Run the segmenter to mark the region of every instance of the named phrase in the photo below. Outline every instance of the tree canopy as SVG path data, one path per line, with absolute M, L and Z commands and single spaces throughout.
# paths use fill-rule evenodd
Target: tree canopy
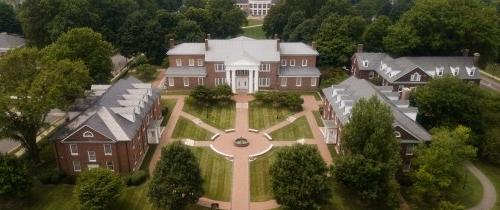
M 101 35 L 89 28 L 75 28 L 77 29 L 72 29 L 66 33 L 62 34 L 54 43 L 45 48 L 43 53 L 46 60 L 58 60 L 67 59 L 75 61 L 82 60 L 89 70 L 89 74 L 93 80 L 92 83 L 96 84 L 107 84 L 112 76 L 111 73 L 113 66 L 111 59 L 112 53 L 112 48 L 111 44 L 105 41 Z
M 30 191 L 33 184 L 33 177 L 30 173 L 26 164 L 16 157 L 12 155 L 5 155 L 0 153 L 0 196 L 6 197 L 9 196 L 14 196 L 21 197 L 26 195 Z
M 370 25 L 369 24 L 363 34 L 363 43 L 365 43 L 365 47 L 367 51 L 378 52 L 382 52 L 384 49 L 383 42 L 383 38 L 388 34 L 388 30 L 392 23 L 390 19 L 386 16 L 379 16 L 381 17 L 377 17 Z
M 295 145 L 297 146 L 288 147 L 278 150 L 276 159 L 271 166 L 270 170 L 272 190 L 276 200 L 284 209 L 295 209 L 299 210 L 306 209 L 316 209 L 322 204 L 329 200 L 332 192 L 331 187 L 330 180 L 327 175 L 328 169 L 325 163 L 315 147 L 308 145 Z
M 14 13 L 14 8 L 10 5 L 6 3 L 2 2 L 0 2 L 0 32 L 5 32 L 9 33 L 22 34 L 21 26 L 16 18 L 15 11 Z
M 120 194 L 125 185 L 124 184 L 120 176 L 111 171 L 107 169 L 101 168 L 97 168 L 84 171 L 79 176 L 74 190 L 79 202 L 82 209 L 103 210 L 108 209 L 110 204 L 119 197 Z
M 184 209 L 185 206 L 189 204 L 196 203 L 203 194 L 202 184 L 203 182 L 199 166 L 195 156 L 191 150 L 186 146 L 179 142 L 175 142 L 162 148 L 161 157 L 155 169 L 153 178 L 149 185 L 148 195 L 149 199 L 156 207 L 170 209 Z

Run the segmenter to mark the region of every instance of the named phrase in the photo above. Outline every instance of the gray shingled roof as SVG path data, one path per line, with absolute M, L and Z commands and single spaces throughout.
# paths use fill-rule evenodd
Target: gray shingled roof
M 120 115 L 115 113 L 110 109 L 113 107 L 122 107 L 117 100 L 124 100 L 123 95 L 129 94 L 127 90 L 130 89 L 134 89 L 133 84 L 144 83 L 131 75 L 130 77 L 120 80 L 114 84 L 99 98 L 95 104 L 74 119 L 58 132 L 56 140 L 63 139 L 75 131 L 85 126 L 90 127 L 100 133 L 116 141 L 126 141 L 134 138 L 139 130 L 143 119 L 153 106 L 153 104 L 160 94 L 160 90 L 153 88 L 152 91 L 152 95 L 148 97 L 148 102 L 144 103 L 144 108 L 141 108 L 140 114 L 136 114 L 136 119 L 133 123 Z M 121 139 L 115 135 L 117 132 L 111 131 L 106 122 L 108 120 L 114 120 L 129 139 Z M 103 115 L 98 114 L 102 111 L 107 112 L 112 119 L 103 119 Z
M 357 59 L 359 70 L 375 70 L 383 77 L 390 82 L 393 82 L 415 69 L 419 68 L 426 72 L 429 76 L 433 77 L 436 76 L 436 68 L 443 68 L 444 75 L 451 75 L 452 73 L 451 67 L 459 67 L 460 69 L 458 75 L 459 79 L 480 79 L 480 75 L 478 69 L 474 64 L 473 57 L 454 56 L 444 57 L 440 56 L 432 57 L 407 57 L 393 58 L 384 53 L 370 53 L 355 53 L 355 58 Z M 391 75 L 387 74 L 381 70 L 381 66 L 382 62 L 392 69 L 393 73 Z M 473 76 L 468 75 L 466 67 L 470 68 L 473 67 L 477 69 Z M 363 66 L 363 61 L 368 61 L 368 67 Z
M 280 44 L 280 53 L 283 55 L 319 55 L 319 53 L 314 49 L 310 46 L 300 42 L 283 42 L 281 43 Z
M 21 37 L 16 35 L 11 35 L 4 32 L 0 33 L 0 51 L 6 52 L 9 48 L 10 49 L 21 47 L 25 45 L 25 41 L 24 38 Z
M 405 130 L 416 138 L 423 141 L 431 141 L 431 135 L 420 125 L 405 114 L 404 111 L 413 112 L 417 111 L 415 107 L 401 108 L 396 106 L 400 104 L 406 104 L 408 101 L 392 101 L 384 94 L 387 92 L 382 92 L 374 85 L 363 79 L 359 79 L 353 76 L 340 83 L 341 84 L 322 89 L 322 91 L 334 110 L 342 124 L 347 124 L 351 113 L 344 115 L 344 107 L 340 108 L 340 103 L 335 103 L 336 99 L 332 97 L 332 95 L 334 88 L 342 88 L 346 90 L 339 91 L 339 95 L 344 95 L 341 99 L 347 101 L 351 100 L 353 101 L 348 103 L 354 103 L 360 99 L 363 98 L 367 99 L 373 96 L 377 96 L 379 100 L 383 102 L 391 108 L 394 118 L 394 126 L 398 126 Z
M 279 72 L 279 76 L 301 76 L 308 77 L 306 76 L 313 77 L 319 77 L 321 74 L 318 68 L 314 67 L 281 67 Z
M 176 77 L 195 76 L 205 76 L 207 75 L 205 67 L 169 67 L 166 71 L 165 75 L 171 77 Z

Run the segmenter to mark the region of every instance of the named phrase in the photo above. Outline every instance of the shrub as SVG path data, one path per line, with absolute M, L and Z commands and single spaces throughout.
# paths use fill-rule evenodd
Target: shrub
M 136 67 L 136 73 L 141 80 L 146 81 L 151 81 L 155 79 L 156 69 L 155 67 L 149 64 L 143 64 Z
M 255 100 L 258 104 L 268 104 L 278 108 L 278 107 L 287 108 L 293 111 L 299 111 L 303 108 L 302 107 L 303 100 L 298 93 L 284 92 L 264 92 L 260 91 L 254 94 Z
M 145 182 L 143 181 L 146 181 L 149 175 L 147 171 L 142 170 L 138 170 L 138 171 L 133 172 L 124 177 L 124 179 L 125 183 L 129 186 L 136 186 L 141 184 Z
M 29 172 L 24 162 L 12 155 L 4 155 L 0 153 L 0 196 L 16 196 L 21 197 L 25 195 L 31 188 L 33 184 L 32 176 Z
M 47 168 L 49 169 L 44 169 L 40 171 L 39 171 L 37 176 L 40 182 L 44 184 L 57 184 L 62 180 L 63 176 L 57 169 Z
M 78 178 L 77 184 L 75 188 L 75 194 L 80 202 L 81 209 L 85 209 L 100 210 L 108 209 L 110 203 L 111 203 L 119 197 L 120 193 L 123 188 L 123 183 L 121 178 L 113 172 L 107 169 L 101 168 L 97 168 L 83 171 Z

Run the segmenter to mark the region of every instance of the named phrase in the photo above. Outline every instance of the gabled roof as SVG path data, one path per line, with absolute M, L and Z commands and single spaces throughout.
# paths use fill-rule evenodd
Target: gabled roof
M 451 75 L 456 67 L 460 69 L 457 76 L 462 79 L 480 79 L 479 69 L 474 64 L 473 57 L 455 56 L 438 56 L 432 57 L 428 56 L 416 57 L 407 57 L 393 58 L 385 53 L 373 53 L 366 52 L 361 53 L 355 53 L 354 55 L 360 70 L 376 70 L 382 77 L 392 83 L 417 68 L 423 70 L 428 75 L 432 77 L 436 77 L 437 68 L 443 69 L 443 75 Z M 475 72 L 471 77 L 468 71 L 473 68 Z M 368 62 L 368 66 L 366 68 L 363 64 L 364 60 Z
M 0 50 L 6 51 L 6 50 L 10 49 L 17 48 L 21 47 L 25 45 L 25 41 L 24 38 L 21 37 L 16 35 L 11 35 L 4 32 L 3 32 L 1 33 L 0 34 Z
M 382 102 L 389 106 L 394 117 L 394 126 L 399 126 L 417 139 L 424 141 L 431 141 L 431 135 L 413 119 L 408 116 L 415 116 L 418 110 L 413 107 L 405 106 L 410 104 L 407 101 L 391 100 L 393 92 L 388 91 L 388 88 L 375 86 L 368 81 L 351 76 L 339 84 L 323 89 L 322 91 L 342 124 L 348 123 L 350 116 L 350 110 L 356 102 L 362 98 L 368 99 L 373 96 L 375 96 Z
M 150 84 L 144 83 L 132 76 L 126 79 L 122 79 L 108 88 L 102 85 L 97 86 L 93 86 L 94 90 L 98 92 L 99 97 L 93 105 L 71 120 L 57 135 L 57 139 L 63 139 L 73 132 L 84 126 L 90 127 L 94 129 L 98 132 L 117 141 L 129 141 L 135 137 L 142 123 L 142 120 L 150 110 L 159 96 L 159 90 L 152 88 Z

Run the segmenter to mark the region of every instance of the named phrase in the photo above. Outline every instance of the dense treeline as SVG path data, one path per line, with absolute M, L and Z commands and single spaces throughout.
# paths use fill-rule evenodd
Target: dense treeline
M 297 2 L 289 0 L 284 0 L 271 9 L 265 20 L 263 29 L 268 37 L 278 34 L 280 38 L 291 41 L 317 42 L 320 55 L 320 63 L 325 65 L 340 66 L 348 64 L 349 58 L 353 52 L 357 43 L 364 43 L 367 51 L 384 51 L 396 56 L 443 55 L 460 55 L 464 49 L 481 53 L 483 64 L 494 62 L 500 60 L 500 22 L 498 2 L 474 0 L 424 0 L 420 1 L 408 0 L 357 0 L 353 1 L 343 0 L 317 0 L 314 5 L 308 2 L 306 7 Z

